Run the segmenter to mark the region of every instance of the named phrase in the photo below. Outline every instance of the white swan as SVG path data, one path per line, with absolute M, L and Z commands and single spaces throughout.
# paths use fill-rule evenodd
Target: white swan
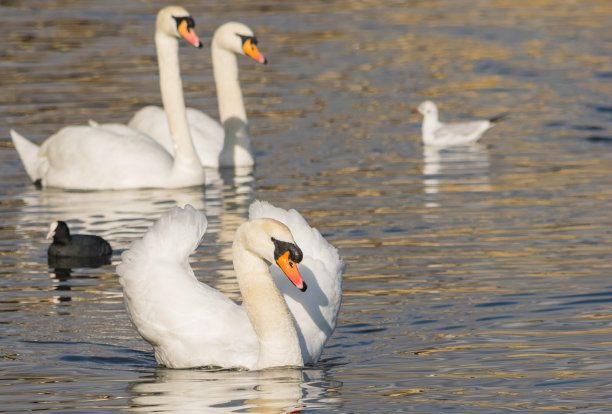
M 221 124 L 201 111 L 187 107 L 187 117 L 196 151 L 204 167 L 235 166 L 251 167 L 254 163 L 248 126 L 248 122 L 240 85 L 236 54 L 247 55 L 264 65 L 267 61 L 257 48 L 257 40 L 250 28 L 242 23 L 229 22 L 220 26 L 215 32 L 211 46 L 213 70 L 217 93 L 219 112 Z M 162 108 L 155 106 L 147 106 L 136 113 L 128 125 L 150 135 L 171 153 L 173 152 L 166 118 L 162 113 Z
M 471 144 L 477 141 L 482 135 L 487 130 L 494 126 L 495 122 L 505 118 L 508 114 L 502 114 L 487 120 L 483 120 L 455 123 L 443 123 L 439 121 L 438 114 L 438 109 L 434 102 L 430 101 L 423 101 L 413 112 L 423 114 L 422 133 L 422 138 L 425 145 L 437 146 L 442 147 L 447 146 Z
M 122 262 L 117 268 L 129 316 L 140 334 L 153 346 L 157 363 L 172 368 L 210 366 L 255 369 L 279 366 L 300 366 L 317 361 L 324 345 L 335 327 L 341 299 L 341 286 L 344 264 L 333 247 L 294 210 L 286 211 L 264 202 L 254 202 L 250 208 L 250 219 L 237 229 L 233 244 L 233 262 L 244 304 L 238 305 L 222 293 L 198 281 L 187 259 L 199 244 L 207 225 L 206 217 L 188 204 L 184 209 L 176 207 L 161 217 L 141 240 L 136 241 L 122 256 Z
M 32 181 L 44 186 L 83 190 L 119 189 L 155 187 L 168 188 L 183 187 L 205 184 L 204 175 L 192 143 L 186 119 L 178 57 L 178 40 L 180 35 L 197 47 L 201 47 L 201 43 L 193 30 L 193 19 L 183 7 L 170 6 L 160 10 L 157 16 L 155 38 L 159 65 L 161 94 L 168 116 L 175 148 L 174 157 L 148 136 L 124 125 L 114 124 L 65 127 L 47 139 L 39 146 L 26 139 L 15 131 L 11 130 L 13 142 Z

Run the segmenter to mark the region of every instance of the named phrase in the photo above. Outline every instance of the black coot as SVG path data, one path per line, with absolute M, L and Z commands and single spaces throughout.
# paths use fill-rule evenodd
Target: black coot
M 58 258 L 108 258 L 112 253 L 112 249 L 109 243 L 101 237 L 94 235 L 79 235 L 81 234 L 70 235 L 69 229 L 67 225 L 64 221 L 57 221 L 51 225 L 47 238 L 53 237 L 53 242 L 48 249 L 48 256 Z

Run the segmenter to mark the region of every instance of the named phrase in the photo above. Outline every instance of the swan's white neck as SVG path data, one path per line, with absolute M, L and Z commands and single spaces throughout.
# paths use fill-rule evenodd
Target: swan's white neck
M 157 32 L 155 38 L 157 51 L 160 80 L 160 86 L 162 101 L 168 121 L 170 134 L 174 148 L 174 161 L 171 179 L 176 179 L 184 182 L 187 177 L 193 176 L 196 184 L 202 174 L 202 167 L 194 148 L 187 121 L 180 70 L 178 52 L 179 45 L 178 40 L 163 33 Z
M 218 161 L 220 166 L 252 166 L 254 162 L 251 146 L 251 140 L 248 129 L 248 121 L 239 80 L 237 59 L 235 54 L 221 47 L 214 40 L 211 49 L 212 54 L 213 70 L 216 87 L 220 118 L 225 132 L 224 145 Z
M 270 275 L 267 263 L 263 259 L 247 249 L 248 244 L 257 240 L 247 235 L 250 227 L 248 221 L 238 229 L 233 246 L 233 260 L 236 273 L 243 299 L 243 304 L 259 341 L 259 353 L 257 369 L 261 369 L 275 366 L 303 366 L 303 361 L 299 341 L 292 316 L 282 295 Z

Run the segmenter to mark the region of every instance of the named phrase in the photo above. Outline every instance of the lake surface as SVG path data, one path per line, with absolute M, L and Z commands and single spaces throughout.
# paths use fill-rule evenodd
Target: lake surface
M 213 30 L 223 21 L 240 20 L 253 28 L 270 63 L 263 67 L 243 57 L 239 66 L 258 165 L 252 172 L 209 171 L 206 188 L 112 192 L 70 192 L 37 189 L 30 183 L 8 136 L 11 127 L 39 143 L 66 124 L 127 121 L 140 106 L 160 103 L 152 26 L 161 1 L 0 1 L 0 368 L 0 412 L 55 410 L 62 412 L 170 411 L 183 412 L 447 412 L 483 413 L 510 412 L 612 412 L 612 5 L 609 0 L 575 1 L 313 1 L 184 1 L 206 46 L 200 50 L 181 45 L 181 63 L 187 104 L 217 115 L 209 45 Z M 338 326 L 315 367 L 247 372 L 219 370 L 170 370 L 157 367 L 150 346 L 140 338 L 127 317 L 115 269 L 122 253 L 163 213 L 176 204 L 190 203 L 207 214 L 210 228 L 192 259 L 196 276 L 240 301 L 231 263 L 231 239 L 253 199 L 267 200 L 282 208 L 296 208 L 336 246 L 347 265 Z M 410 111 L 426 98 L 438 102 L 442 120 L 466 120 L 510 113 L 476 145 L 439 151 L 423 148 L 420 142 L 420 118 Z M 68 222 L 73 232 L 103 235 L 116 249 L 111 266 L 57 270 L 47 265 L 48 225 L 59 218 Z

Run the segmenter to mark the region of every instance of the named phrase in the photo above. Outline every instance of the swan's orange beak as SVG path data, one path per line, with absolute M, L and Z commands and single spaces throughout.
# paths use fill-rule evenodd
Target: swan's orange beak
M 279 257 L 276 261 L 279 266 L 283 271 L 289 279 L 297 288 L 303 292 L 307 290 L 307 286 L 299 271 L 295 262 L 290 259 L 290 253 L 291 252 L 287 251 Z
M 243 49 L 246 54 L 256 61 L 260 63 L 267 64 L 267 59 L 262 55 L 258 49 L 256 44 L 253 40 L 253 38 L 246 38 L 243 43 Z
M 178 26 L 178 31 L 181 36 L 191 44 L 196 47 L 200 48 L 202 47 L 202 43 L 192 27 L 189 27 L 187 20 L 183 20 Z

